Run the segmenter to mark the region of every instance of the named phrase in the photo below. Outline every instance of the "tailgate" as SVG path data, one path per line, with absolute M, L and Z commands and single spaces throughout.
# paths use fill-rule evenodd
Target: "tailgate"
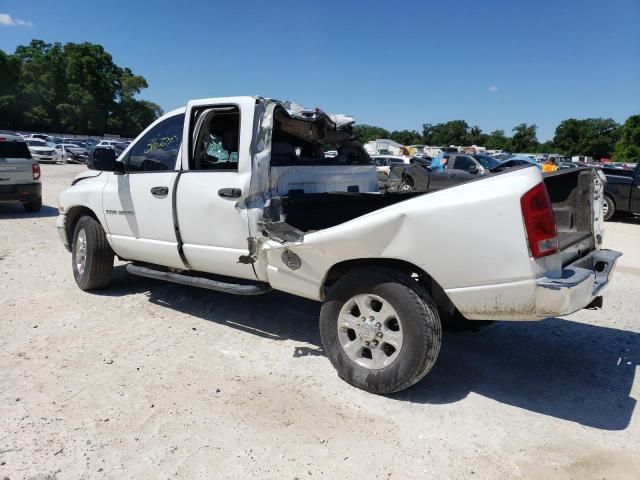
M 563 266 L 567 265 L 601 247 L 602 243 L 603 215 L 603 198 L 604 176 L 596 168 L 579 168 L 559 171 L 544 175 L 544 182 L 552 202 L 558 234 L 560 256 Z
M 0 158 L 0 192 L 2 191 L 2 187 L 4 186 L 33 183 L 33 179 L 32 164 L 35 163 L 32 159 L 10 159 Z

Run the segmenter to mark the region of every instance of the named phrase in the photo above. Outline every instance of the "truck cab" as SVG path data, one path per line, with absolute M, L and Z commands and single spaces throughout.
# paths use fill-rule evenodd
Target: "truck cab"
M 308 110 L 289 102 L 264 101 L 253 97 L 230 97 L 190 101 L 187 107 L 170 112 L 149 126 L 117 159 L 104 173 L 88 173 L 77 187 L 91 190 L 91 200 L 87 200 L 87 206 L 100 206 L 95 213 L 106 227 L 110 244 L 120 257 L 180 269 L 188 269 L 248 279 L 257 280 L 256 270 L 251 264 L 238 262 L 238 258 L 249 255 L 248 238 L 257 236 L 262 209 L 269 198 L 278 197 L 281 201 L 291 196 L 332 192 L 378 192 L 375 167 L 351 130 L 352 118 L 344 116 L 330 117 L 324 112 Z M 326 158 L 324 152 L 328 145 L 334 146 L 339 155 Z M 65 231 L 67 246 L 71 243 L 71 232 Z M 106 169 L 94 163 L 88 167 Z M 97 146 L 94 155 L 103 151 Z M 96 193 L 96 182 L 102 186 Z

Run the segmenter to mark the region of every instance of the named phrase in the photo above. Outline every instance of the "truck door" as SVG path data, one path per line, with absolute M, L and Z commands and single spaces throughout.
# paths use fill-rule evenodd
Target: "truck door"
M 108 229 L 114 249 L 120 257 L 178 268 L 186 268 L 179 255 L 173 219 L 172 205 L 176 178 L 178 174 L 178 162 L 185 116 L 181 113 L 161 120 L 155 123 L 136 141 L 130 147 L 120 159 L 125 165 L 126 172 L 122 174 L 111 174 L 103 192 L 103 207 Z
M 636 167 L 635 174 L 635 178 L 632 187 L 631 191 L 630 206 L 630 211 L 633 213 L 640 213 L 640 164 Z
M 192 270 L 256 280 L 252 265 L 238 262 L 241 256 L 248 255 L 249 220 L 246 209 L 237 208 L 238 202 L 248 190 L 251 174 L 251 163 L 250 146 L 252 135 L 255 100 L 246 98 L 227 98 L 229 99 L 203 100 L 190 102 L 187 108 L 187 122 L 183 140 L 182 161 L 183 171 L 180 177 L 176 193 L 177 217 L 183 252 L 189 266 Z

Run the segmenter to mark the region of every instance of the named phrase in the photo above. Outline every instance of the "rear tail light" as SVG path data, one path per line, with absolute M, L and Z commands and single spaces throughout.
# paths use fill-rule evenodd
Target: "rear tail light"
M 33 181 L 39 179 L 41 175 L 41 171 L 40 166 L 39 164 L 32 164 Z
M 554 254 L 558 251 L 558 240 L 556 228 L 556 224 L 551 202 L 547 191 L 545 185 L 541 182 L 523 195 L 521 199 L 521 206 L 530 252 L 534 259 Z

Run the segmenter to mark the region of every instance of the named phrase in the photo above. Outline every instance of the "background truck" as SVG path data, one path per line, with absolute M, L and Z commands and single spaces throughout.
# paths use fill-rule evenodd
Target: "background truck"
M 606 177 L 604 200 L 604 219 L 609 220 L 615 213 L 627 213 L 640 214 L 640 164 L 638 164 L 634 170 L 626 170 L 603 167 L 603 171 Z
M 27 212 L 38 212 L 42 206 L 42 199 L 41 170 L 38 161 L 33 159 L 29 149 L 23 137 L 16 134 L 0 132 L 0 203 L 21 203 Z
M 597 303 L 620 253 L 602 249 L 602 176 L 592 169 L 578 169 L 543 181 L 539 169 L 525 167 L 490 176 L 477 176 L 471 181 L 435 191 L 378 193 L 375 167 L 352 131 L 353 118 L 300 108 L 296 104 L 253 97 L 198 99 L 152 123 L 117 159 L 112 148 L 96 148 L 88 163 L 93 170 L 77 177 L 70 188 L 61 193 L 57 227 L 63 242 L 72 253 L 72 270 L 78 286 L 84 290 L 103 288 L 108 285 L 115 255 L 128 262 L 129 273 L 230 293 L 253 295 L 275 289 L 322 302 L 320 328 L 323 349 L 341 377 L 353 385 L 372 392 L 387 393 L 405 389 L 420 380 L 434 365 L 441 345 L 443 323 L 459 315 L 470 320 L 538 319 L 567 314 Z M 335 149 L 338 155 L 327 159 L 324 150 Z

